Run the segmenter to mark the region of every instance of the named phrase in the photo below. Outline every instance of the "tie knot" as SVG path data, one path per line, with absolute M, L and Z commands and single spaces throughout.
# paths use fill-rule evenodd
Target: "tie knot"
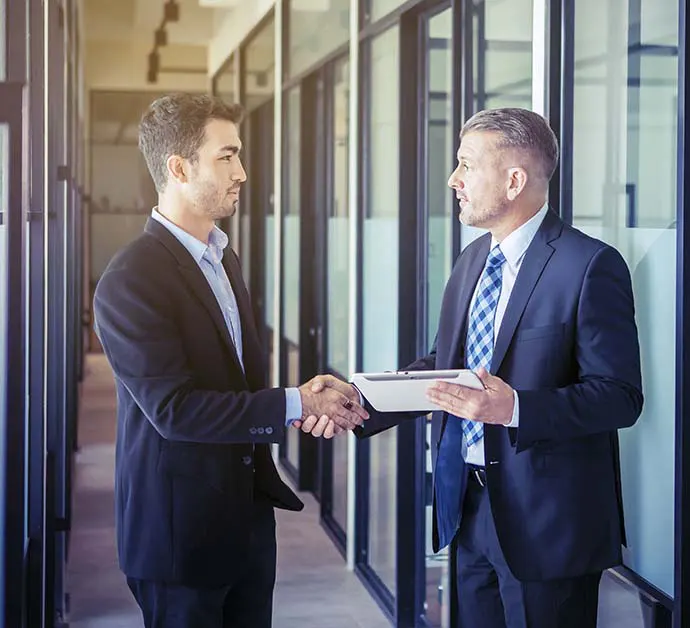
M 500 245 L 496 245 L 490 252 L 487 258 L 486 265 L 487 268 L 500 268 L 506 261 L 503 253 L 500 248 Z

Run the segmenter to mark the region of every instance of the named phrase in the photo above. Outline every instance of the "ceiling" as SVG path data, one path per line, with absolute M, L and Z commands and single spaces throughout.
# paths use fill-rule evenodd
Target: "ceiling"
M 153 44 L 154 31 L 160 26 L 163 18 L 166 0 L 84 0 L 85 34 L 88 41 L 128 42 L 134 39 L 148 39 Z M 165 25 L 170 46 L 177 44 L 207 46 L 213 35 L 214 23 L 219 11 L 226 13 L 242 0 L 174 0 L 179 6 L 179 21 Z

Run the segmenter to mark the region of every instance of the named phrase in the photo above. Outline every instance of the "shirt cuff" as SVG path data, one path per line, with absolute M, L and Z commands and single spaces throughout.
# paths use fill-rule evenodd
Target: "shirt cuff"
M 506 425 L 506 427 L 515 428 L 519 427 L 519 398 L 516 390 L 513 390 L 514 396 L 514 405 L 512 417 L 510 423 Z
M 286 400 L 286 426 L 290 426 L 295 421 L 301 419 L 303 410 L 302 405 L 301 396 L 298 388 L 285 388 Z

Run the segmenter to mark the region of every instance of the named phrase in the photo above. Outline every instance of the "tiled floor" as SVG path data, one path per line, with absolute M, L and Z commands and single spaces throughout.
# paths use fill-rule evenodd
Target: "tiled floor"
M 68 569 L 68 588 L 71 600 L 70 628 L 137 628 L 144 624 L 116 563 L 113 520 L 113 486 L 115 415 L 115 397 L 111 372 L 102 355 L 89 355 L 82 395 L 82 409 L 79 436 L 80 449 L 76 459 L 76 482 L 74 500 L 74 526 L 71 539 L 71 554 Z M 307 507 L 302 513 L 277 512 L 278 526 L 278 578 L 275 595 L 274 628 L 389 628 L 390 624 L 355 575 L 347 571 L 342 558 L 318 523 L 318 505 L 310 495 L 302 495 Z

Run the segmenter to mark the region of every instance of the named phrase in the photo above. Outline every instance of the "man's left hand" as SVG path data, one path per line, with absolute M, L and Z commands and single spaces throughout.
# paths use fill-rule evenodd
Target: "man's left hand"
M 514 404 L 514 390 L 501 379 L 489 373 L 483 366 L 475 372 L 484 385 L 484 390 L 478 390 L 457 384 L 441 381 L 437 381 L 428 388 L 427 393 L 428 399 L 450 414 L 463 418 L 484 423 L 504 425 L 508 425 L 512 419 Z

